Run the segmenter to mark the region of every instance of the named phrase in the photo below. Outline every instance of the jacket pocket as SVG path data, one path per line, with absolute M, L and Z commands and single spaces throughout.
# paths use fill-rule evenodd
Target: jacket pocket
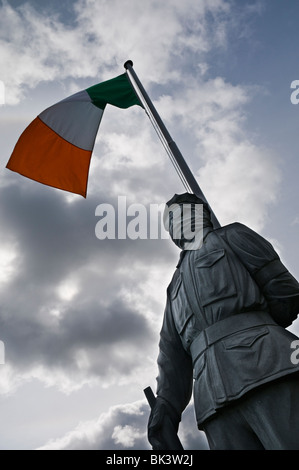
M 271 350 L 271 340 L 268 327 L 265 326 L 261 327 L 256 327 L 238 332 L 223 339 L 214 345 L 214 351 L 217 358 L 218 373 L 222 376 L 223 384 L 223 388 L 216 390 L 216 403 L 222 403 L 228 399 L 233 399 L 242 395 L 247 389 L 260 381 L 272 371 L 273 367 L 271 354 L 269 358 Z M 225 396 L 223 393 L 223 389 L 225 390 Z
M 219 249 L 198 257 L 195 261 L 195 275 L 197 278 L 198 283 L 198 288 L 202 305 L 205 306 L 215 301 L 230 297 L 237 295 L 235 284 L 231 269 L 224 249 Z
M 230 336 L 226 339 L 222 341 L 224 346 L 226 350 L 229 350 L 238 348 L 242 349 L 243 348 L 249 348 L 260 338 L 265 335 L 269 333 L 268 328 L 264 326 L 264 328 L 242 331 L 244 332 L 239 332 Z

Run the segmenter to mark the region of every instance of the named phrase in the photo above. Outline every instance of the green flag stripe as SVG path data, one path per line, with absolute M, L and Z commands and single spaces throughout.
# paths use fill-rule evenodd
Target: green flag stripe
M 110 104 L 120 108 L 127 108 L 134 105 L 142 105 L 125 72 L 124 74 L 121 75 L 114 78 L 101 83 L 90 87 L 86 89 L 86 91 L 90 97 L 94 105 L 99 108 L 104 110 L 106 104 Z

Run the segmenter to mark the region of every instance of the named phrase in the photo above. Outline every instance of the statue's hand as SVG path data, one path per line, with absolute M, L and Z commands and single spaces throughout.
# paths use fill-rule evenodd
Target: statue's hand
M 155 405 L 152 410 L 149 418 L 148 427 L 148 439 L 152 446 L 153 450 L 167 450 L 168 447 L 166 441 L 167 438 L 166 433 L 173 432 L 177 433 L 180 420 L 174 410 L 168 402 L 162 398 L 157 396 Z M 172 429 L 169 431 L 169 419 L 172 424 Z

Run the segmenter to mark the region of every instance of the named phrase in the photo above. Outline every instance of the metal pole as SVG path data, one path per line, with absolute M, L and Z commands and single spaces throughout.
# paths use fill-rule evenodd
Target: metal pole
M 198 184 L 185 160 L 176 144 L 169 133 L 148 95 L 138 77 L 133 67 L 133 63 L 131 60 L 127 60 L 124 65 L 125 69 L 129 72 L 133 79 L 141 95 L 149 109 L 166 141 L 171 152 L 193 193 L 207 203 L 210 209 L 211 213 L 211 218 L 214 228 L 219 228 L 220 224 Z

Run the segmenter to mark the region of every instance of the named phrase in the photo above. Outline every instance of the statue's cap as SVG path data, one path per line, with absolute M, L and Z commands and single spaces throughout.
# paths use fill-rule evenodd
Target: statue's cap
M 194 194 L 186 192 L 187 193 L 180 194 L 176 194 L 165 204 L 169 207 L 173 204 L 186 204 L 188 203 L 203 204 L 204 208 L 205 208 L 210 212 L 208 205 L 205 201 Z

